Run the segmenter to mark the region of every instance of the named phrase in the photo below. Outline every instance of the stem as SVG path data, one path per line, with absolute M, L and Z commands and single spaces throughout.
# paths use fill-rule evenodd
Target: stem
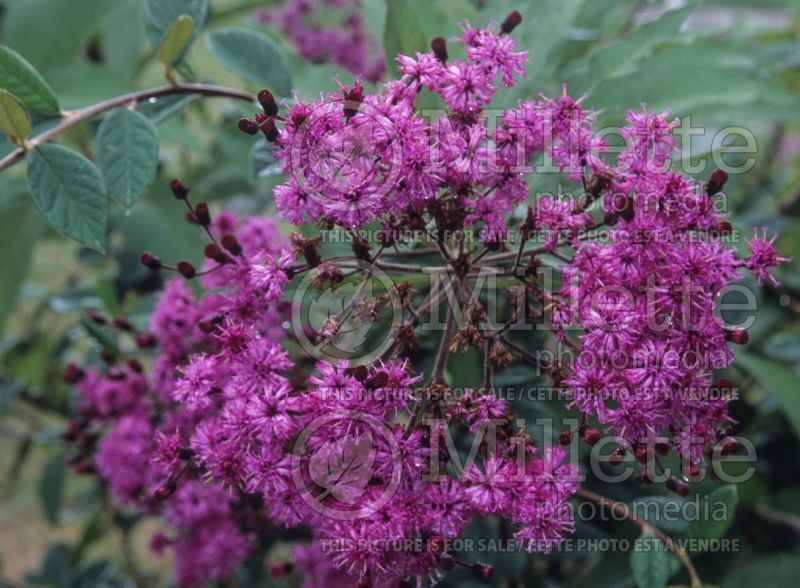
M 446 325 L 437 354 L 434 368 L 430 380 L 430 384 L 438 384 L 443 383 L 443 376 L 447 361 L 450 352 L 449 348 L 455 329 L 455 318 L 452 308 L 448 315 L 448 319 Z
M 628 509 L 625 504 L 618 502 L 586 489 L 579 488 L 577 493 L 580 497 L 598 504 L 607 507 L 617 515 L 628 520 L 641 528 L 643 532 L 652 534 L 668 546 L 671 540 L 670 537 L 649 523 L 639 518 Z M 702 588 L 702 583 L 690 559 L 684 549 L 678 547 L 674 552 L 681 562 L 686 570 L 691 582 L 691 588 Z
M 195 94 L 214 97 L 226 97 L 255 103 L 255 97 L 250 93 L 231 88 L 199 83 L 186 83 L 159 87 L 133 92 L 112 98 L 67 114 L 60 123 L 29 140 L 26 149 L 18 148 L 0 160 L 0 172 L 25 156 L 26 151 L 54 139 L 60 134 L 81 123 L 109 110 L 129 103 L 176 94 Z

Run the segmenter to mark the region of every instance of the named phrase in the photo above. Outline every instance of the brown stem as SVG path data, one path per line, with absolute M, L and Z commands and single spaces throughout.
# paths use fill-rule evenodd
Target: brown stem
M 438 384 L 443 383 L 443 376 L 450 351 L 449 347 L 455 330 L 455 318 L 453 310 L 450 309 L 444 333 L 443 333 L 432 374 L 431 373 L 430 384 Z
M 26 149 L 20 148 L 16 149 L 0 160 L 0 172 L 25 156 L 26 151 L 54 139 L 62 133 L 82 122 L 90 119 L 104 112 L 129 103 L 175 94 L 196 94 L 206 96 L 226 97 L 255 103 L 255 97 L 250 93 L 231 88 L 199 83 L 184 83 L 142 90 L 115 97 L 81 109 L 68 113 L 60 123 L 27 141 Z
M 577 493 L 580 497 L 606 507 L 613 511 L 619 518 L 624 518 L 637 525 L 641 528 L 643 532 L 651 534 L 658 538 L 665 546 L 669 546 L 671 542 L 671 538 L 654 526 L 638 517 L 630 511 L 625 504 L 618 502 L 586 489 L 579 488 Z M 684 549 L 680 548 L 676 548 L 674 552 L 683 565 L 690 579 L 691 584 L 691 588 L 702 588 L 702 583 L 690 559 Z

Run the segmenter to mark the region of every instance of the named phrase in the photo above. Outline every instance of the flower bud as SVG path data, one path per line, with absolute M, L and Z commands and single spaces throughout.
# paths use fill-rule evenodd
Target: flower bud
M 739 345 L 745 345 L 749 340 L 749 335 L 747 329 L 725 329 L 725 336 L 726 340 L 732 343 Z
M 728 437 L 721 441 L 721 445 L 720 456 L 727 456 L 733 454 L 737 452 L 739 448 L 739 443 L 734 437 Z
M 493 568 L 491 565 L 482 563 L 474 563 L 471 568 L 474 574 L 479 577 L 483 579 L 491 579 L 493 575 Z
M 716 169 L 712 174 L 707 183 L 705 189 L 707 195 L 712 196 L 721 191 L 728 179 L 728 174 L 720 169 Z
M 203 227 L 207 227 L 211 223 L 211 219 L 207 203 L 200 203 L 195 206 L 194 212 L 195 222 Z
M 234 255 L 240 255 L 242 252 L 241 246 L 239 244 L 235 236 L 230 234 L 227 234 L 222 237 L 220 241 L 222 247 Z
M 88 318 L 96 324 L 101 325 L 106 325 L 106 319 L 101 313 L 96 310 L 90 310 L 88 313 Z
M 151 348 L 155 346 L 157 342 L 155 338 L 152 334 L 145 332 L 140 332 L 135 335 L 135 340 L 137 347 L 144 349 L 145 348 Z
M 177 486 L 175 482 L 171 480 L 169 480 L 163 484 L 155 491 L 153 495 L 153 499 L 159 502 L 162 502 L 170 497 L 175 491 Z
M 173 193 L 177 199 L 183 200 L 187 198 L 189 193 L 189 189 L 178 179 L 176 178 L 170 181 L 170 187 Z
M 674 492 L 680 496 L 684 497 L 688 494 L 690 489 L 688 484 L 681 480 L 673 476 L 669 478 L 666 483 L 667 488 Z
M 264 89 L 259 92 L 257 97 L 260 104 L 265 113 L 273 118 L 278 112 L 278 105 L 273 95 L 269 90 Z
M 129 321 L 125 317 L 121 316 L 114 317 L 113 323 L 116 328 L 125 331 L 132 331 L 133 327 Z
M 437 37 L 432 40 L 431 44 L 431 48 L 436 59 L 443 63 L 447 61 L 448 57 L 446 41 L 443 37 Z
M 156 256 L 150 253 L 144 252 L 146 253 L 141 254 L 140 259 L 141 264 L 153 271 L 157 271 L 162 267 L 162 263 L 160 259 Z
M 522 15 L 517 11 L 515 10 L 508 14 L 508 15 L 501 25 L 501 32 L 507 34 L 511 33 L 522 21 Z
M 589 427 L 584 433 L 583 438 L 588 445 L 593 446 L 597 444 L 600 440 L 601 436 L 600 432 L 597 429 Z
M 210 243 L 205 246 L 204 251 L 204 256 L 209 259 L 213 260 L 221 264 L 225 263 L 230 260 L 227 255 L 223 252 L 219 245 L 214 243 Z
M 608 460 L 609 464 L 614 465 L 619 465 L 623 462 L 625 458 L 627 453 L 625 449 L 621 447 L 616 448 L 609 456 Z
M 73 362 L 69 362 L 65 367 L 63 372 L 62 377 L 65 382 L 69 384 L 75 384 L 84 378 L 85 373 L 82 368 Z
M 196 271 L 194 267 L 190 262 L 186 261 L 182 261 L 177 264 L 177 269 L 180 274 L 187 279 L 191 279 L 195 277 Z
M 249 119 L 245 118 L 241 118 L 238 123 L 238 128 L 243 132 L 249 135 L 256 135 L 259 131 L 259 127 L 256 123 Z
M 558 443 L 561 445 L 566 446 L 571 443 L 572 435 L 570 430 L 566 430 L 559 433 L 558 438 Z
M 263 133 L 267 141 L 273 143 L 277 141 L 278 136 L 279 132 L 275 123 L 273 119 L 269 118 L 260 123 L 260 129 Z

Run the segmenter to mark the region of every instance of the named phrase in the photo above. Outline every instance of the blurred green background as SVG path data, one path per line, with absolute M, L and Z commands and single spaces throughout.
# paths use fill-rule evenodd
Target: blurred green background
M 252 110 L 228 99 L 169 99 L 140 109 L 157 125 L 161 140 L 158 177 L 146 195 L 129 211 L 112 204 L 106 257 L 55 234 L 40 217 L 26 190 L 24 162 L 0 174 L 0 548 L 0 586 L 160 585 L 169 581 L 169 562 L 147 554 L 146 537 L 156 524 L 116 510 L 93 479 L 77 477 L 66 468 L 60 434 L 72 409 L 70 390 L 59 378 L 65 362 L 98 351 L 81 320 L 89 308 L 124 314 L 145 325 L 159 281 L 138 265 L 138 254 L 149 249 L 171 259 L 201 260 L 201 234 L 182 222 L 183 210 L 166 189 L 170 177 L 181 176 L 199 199 L 245 212 L 271 213 L 271 189 L 279 177 L 235 123 Z M 514 90 L 499 92 L 495 105 L 506 106 L 521 98 L 558 94 L 564 81 L 573 96 L 587 94 L 585 104 L 597 110 L 599 126 L 619 124 L 626 111 L 645 101 L 652 112 L 667 109 L 707 130 L 692 143 L 695 156 L 708 152 L 715 132 L 732 124 L 750 130 L 757 140 L 756 164 L 747 174 L 732 177 L 727 187 L 734 223 L 746 237 L 753 225 L 779 231 L 781 254 L 800 259 L 800 3 L 796 0 L 722 0 L 701 2 L 621 0 L 408 0 L 428 39 L 455 34 L 465 18 L 480 25 L 518 8 L 525 20 L 513 34 L 519 47 L 530 50 L 528 75 Z M 793 264 L 778 271 L 781 287 L 755 288 L 760 310 L 748 344 L 727 374 L 741 390 L 741 400 L 731 407 L 741 433 L 754 442 L 759 455 L 757 476 L 739 487 L 739 508 L 727 535 L 742 539 L 742 552 L 697 554 L 693 558 L 704 581 L 725 586 L 788 586 L 800 576 L 800 442 L 800 273 Z M 134 90 L 164 84 L 163 73 L 145 33 L 142 0 L 7 0 L 0 3 L 0 41 L 27 58 L 53 87 L 64 109 L 73 109 Z M 626 554 L 542 556 L 497 555 L 497 586 L 633 586 Z M 253 21 L 253 11 L 276 2 L 244 0 L 212 0 L 205 31 L 229 25 L 264 30 L 285 47 L 294 86 L 300 96 L 314 96 L 354 77 L 332 66 L 305 63 L 276 31 Z M 219 64 L 200 40 L 192 45 L 182 74 L 234 87 L 260 89 Z M 61 135 L 59 141 L 94 159 L 96 119 Z M 363 0 L 367 29 L 382 39 L 387 0 Z M 611 525 L 580 525 L 579 536 L 634 537 L 636 529 L 618 523 Z M 646 492 L 634 485 L 606 490 L 620 500 L 630 500 Z M 531 178 L 531 191 L 554 189 L 562 177 Z M 0 156 L 13 149 L 3 138 Z

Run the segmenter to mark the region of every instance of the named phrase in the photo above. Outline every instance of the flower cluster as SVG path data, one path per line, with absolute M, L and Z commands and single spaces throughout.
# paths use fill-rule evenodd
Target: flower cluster
M 386 68 L 383 53 L 376 39 L 366 29 L 361 15 L 361 0 L 287 0 L 281 7 L 274 9 L 263 9 L 257 12 L 256 17 L 260 21 L 274 24 L 296 48 L 302 57 L 314 63 L 330 62 L 350 72 L 372 82 L 378 82 L 383 78 Z M 335 15 L 338 24 L 329 24 L 330 15 Z
M 674 146 L 669 115 L 632 110 L 621 133 L 627 145 L 612 164 L 592 130 L 593 115 L 567 94 L 520 102 L 487 126 L 485 112 L 499 84 L 511 87 L 524 72 L 526 53 L 517 51 L 509 35 L 522 19 L 515 11 L 500 25 L 465 29 L 457 39 L 467 58 L 450 61 L 444 39 L 434 39 L 430 52 L 396 58 L 402 77 L 370 95 L 359 83 L 314 101 L 296 100 L 282 110 L 268 90 L 258 94 L 263 112 L 238 124 L 248 134 L 263 132 L 283 161 L 287 179 L 273 190 L 278 210 L 295 225 L 310 221 L 354 233 L 351 259 L 390 272 L 423 272 L 418 266 L 385 261 L 384 252 L 413 246 L 395 235 L 414 230 L 438 235 L 431 249 L 457 283 L 446 325 L 439 334 L 415 330 L 444 294 L 433 290 L 415 307 L 418 293 L 405 281 L 391 286 L 404 322 L 391 327 L 397 341 L 367 365 L 314 355 L 286 330 L 297 300 L 287 300 L 292 281 L 308 271 L 317 289 L 354 279 L 367 286 L 372 274 L 343 273 L 320 252 L 320 238 L 297 235 L 284 239 L 271 219 L 210 213 L 206 204 L 191 205 L 188 189 L 175 179 L 170 187 L 209 238 L 202 268 L 183 261 L 172 267 L 147 252 L 140 261 L 151 270 L 173 270 L 200 283 L 199 296 L 179 277 L 167 282 L 146 332 L 137 332 L 121 317 L 113 325 L 130 334 L 139 348 L 157 347 L 152 366 L 107 352 L 105 369 L 68 368 L 67 378 L 78 383 L 80 416 L 65 435 L 77 445 L 76 469 L 98 472 L 119 502 L 165 518 L 172 530 L 153 538 L 154 549 L 175 548 L 179 584 L 191 587 L 227 577 L 244 558 L 258 555 L 268 527 L 302 528 L 312 542 L 294 547 L 293 561 L 269 566 L 276 576 L 297 568 L 309 586 L 416 586 L 461 564 L 488 578 L 491 566 L 467 562 L 447 547 L 479 516 L 506 519 L 517 542 L 530 551 L 550 552 L 574 527 L 569 501 L 577 489 L 577 468 L 560 445 L 538 447 L 507 401 L 493 393 L 493 376 L 517 359 L 531 361 L 532 352 L 512 339 L 512 325 L 528 317 L 553 328 L 557 339 L 577 349 L 575 364 L 536 364 L 568 391 L 583 418 L 577 432 L 590 445 L 601 437 L 589 420 L 620 438 L 619 456 L 632 452 L 641 463 L 644 480 L 653 460 L 643 439 L 658 437 L 655 449 L 689 455 L 687 477 L 702 464 L 708 448 L 728 428 L 727 397 L 713 395 L 713 374 L 733 359 L 728 343 L 746 343 L 747 331 L 721 325 L 713 313 L 716 297 L 747 268 L 762 282 L 783 260 L 764 233 L 749 242 L 750 255 L 742 260 L 722 240 L 733 228 L 713 204 L 728 177 L 717 171 L 704 186 L 668 169 Z M 522 238 L 513 251 L 506 251 L 511 219 L 529 194 L 522 170 L 541 157 L 583 188 L 581 196 L 544 194 L 518 219 Z M 486 265 L 517 281 L 514 299 L 521 302 L 501 326 L 489 324 L 481 301 L 469 295 L 467 283 Z M 484 389 L 455 394 L 459 375 L 444 375 L 450 354 L 474 347 L 484 351 Z M 460 465 L 449 451 L 451 428 L 477 437 L 476 460 Z M 439 338 L 432 372 L 422 374 L 410 361 L 421 335 Z M 361 290 L 342 310 L 381 316 L 387 299 L 364 301 Z M 546 289 L 538 273 L 546 257 L 563 263 L 557 289 Z M 337 314 L 309 337 L 319 343 L 335 339 L 342 322 Z M 478 229 L 483 245 L 481 252 L 445 235 Z M 423 88 L 445 107 L 430 117 L 417 105 Z M 354 229 L 366 226 L 380 227 L 377 253 Z M 606 242 L 586 240 L 586 229 L 607 227 Z M 528 236 L 537 230 L 548 234 L 538 245 Z M 563 431 L 558 440 L 568 446 L 573 431 Z M 479 436 L 491 428 L 493 444 Z

